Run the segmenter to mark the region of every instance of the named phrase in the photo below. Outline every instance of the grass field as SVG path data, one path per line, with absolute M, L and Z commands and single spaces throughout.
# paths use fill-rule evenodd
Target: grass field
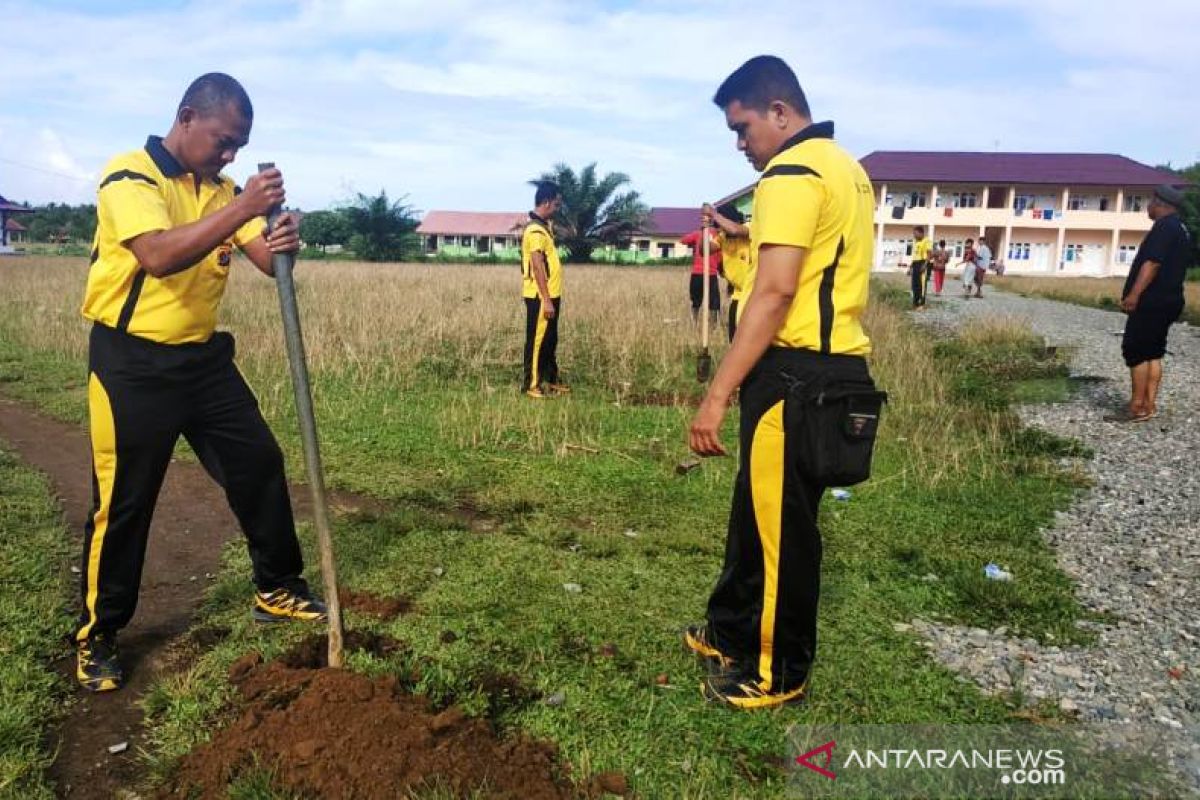
M 559 743 L 576 776 L 621 769 L 642 797 L 770 797 L 782 792 L 788 726 L 813 722 L 1003 722 L 1014 714 L 1012 699 L 985 697 L 929 660 L 919 642 L 892 627 L 918 616 L 1008 629 L 1061 644 L 1082 637 L 1075 624 L 1083 613 L 1037 532 L 1068 499 L 1079 479 L 1054 465 L 1070 444 L 1021 432 L 1006 404 L 1020 379 L 1060 376 L 1062 366 L 1040 359 L 1040 344 L 1019 326 L 1004 321 L 974 331 L 978 346 L 968 351 L 913 329 L 886 298 L 869 309 L 873 371 L 891 395 L 872 479 L 843 504 L 827 500 L 822 515 L 825 550 L 820 652 L 808 703 L 775 712 L 742 715 L 705 704 L 698 696 L 699 668 L 679 647 L 682 626 L 699 619 L 721 561 L 734 459 L 713 460 L 685 476 L 676 476 L 692 399 L 699 396 L 684 269 L 568 267 L 560 359 L 575 394 L 535 404 L 517 393 L 523 320 L 514 267 L 324 263 L 300 265 L 298 282 L 329 484 L 385 500 L 387 512 L 338 517 L 335 533 L 342 581 L 355 588 L 412 597 L 417 612 L 386 624 L 351 618 L 356 627 L 374 627 L 408 643 L 410 649 L 384 660 L 355 654 L 352 666 L 372 672 L 420 670 L 419 690 Z M 83 420 L 85 327 L 76 314 L 86 265 L 81 259 L 28 258 L 0 261 L 0 380 L 3 390 L 69 420 Z M 304 631 L 254 629 L 247 613 L 249 566 L 243 547 L 230 547 L 222 575 L 206 599 L 203 624 L 230 628 L 231 636 L 152 691 L 150 769 L 159 775 L 229 712 L 225 668 L 248 648 L 276 654 Z M 303 475 L 273 284 L 242 264 L 231 283 L 223 324 L 238 336 L 239 361 L 284 447 L 294 479 Z M 530 691 L 565 694 L 563 706 L 489 696 L 483 689 L 496 674 L 515 674 Z M 984 580 L 982 566 L 995 560 L 1019 577 L 1009 584 Z M 725 431 L 727 444 L 734 440 L 734 412 Z
M 48 667 L 48 655 L 71 623 L 66 611 L 67 562 L 70 557 L 58 508 L 50 501 L 45 478 L 18 463 L 0 441 L 0 797 L 25 798 L 49 798 L 54 796 L 42 773 L 50 758 L 44 747 L 45 724 L 55 718 L 65 687 L 57 674 Z
M 1112 278 L 1047 278 L 1025 277 L 990 277 L 989 282 L 1000 288 L 1023 295 L 1041 297 L 1119 312 L 1119 302 L 1125 279 L 1120 277 Z M 1184 284 L 1186 304 L 1182 319 L 1193 325 L 1200 325 L 1200 282 L 1190 280 Z

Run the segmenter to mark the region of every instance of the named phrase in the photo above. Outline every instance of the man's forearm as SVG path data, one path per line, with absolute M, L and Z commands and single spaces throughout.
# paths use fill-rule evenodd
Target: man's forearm
M 532 270 L 538 290 L 540 298 L 545 302 L 549 302 L 550 298 L 548 287 L 548 279 L 544 265 L 540 263 L 535 263 Z
M 722 400 L 728 400 L 743 381 L 771 344 L 786 316 L 792 301 L 792 296 L 776 292 L 764 292 L 756 290 L 750 297 L 738 322 L 737 332 L 732 345 L 722 360 L 709 391 L 710 396 Z
M 1153 281 L 1156 276 L 1160 266 L 1158 262 L 1150 261 L 1145 261 L 1142 265 L 1134 285 L 1131 289 L 1127 296 L 1135 298 L 1139 298 Z
M 140 235 L 130 242 L 130 247 L 142 268 L 155 277 L 161 278 L 185 270 L 199 261 L 231 236 L 251 218 L 237 203 L 233 203 L 196 222 L 174 228 Z

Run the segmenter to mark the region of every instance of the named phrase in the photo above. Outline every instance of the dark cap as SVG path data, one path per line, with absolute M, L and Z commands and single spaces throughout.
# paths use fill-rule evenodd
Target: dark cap
M 1160 201 L 1176 208 L 1183 208 L 1184 194 L 1180 189 L 1168 184 L 1164 184 L 1157 187 L 1154 192 L 1154 197 Z

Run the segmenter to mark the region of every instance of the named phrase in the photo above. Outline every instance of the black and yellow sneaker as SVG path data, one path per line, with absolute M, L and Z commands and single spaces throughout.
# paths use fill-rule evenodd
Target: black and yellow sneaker
M 710 668 L 729 669 L 734 663 L 734 659 L 721 651 L 713 641 L 707 624 L 687 627 L 685 630 L 683 639 L 686 648 L 703 659 Z
M 701 693 L 707 700 L 724 703 L 740 709 L 753 709 L 772 708 L 800 701 L 806 696 L 808 680 L 798 686 L 787 690 L 776 692 L 768 692 L 762 688 L 763 683 L 747 673 L 727 673 L 722 675 L 711 675 L 701 683 Z
M 106 692 L 120 689 L 124 682 L 124 674 L 119 661 L 119 654 L 115 634 L 95 634 L 82 641 L 77 641 L 77 679 L 83 688 L 93 692 Z
M 327 609 L 324 603 L 306 590 L 295 590 L 287 588 L 279 588 L 269 592 L 256 591 L 252 614 L 254 621 L 262 623 L 271 623 L 294 620 L 321 622 L 327 620 Z

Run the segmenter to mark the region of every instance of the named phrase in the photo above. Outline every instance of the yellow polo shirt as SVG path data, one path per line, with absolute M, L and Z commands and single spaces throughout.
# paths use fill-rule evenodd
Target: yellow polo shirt
M 914 241 L 912 259 L 914 261 L 928 261 L 932 250 L 932 242 L 927 238 Z
M 521 246 L 523 283 L 521 295 L 525 298 L 538 298 L 539 294 L 537 283 L 532 271 L 532 255 L 536 252 L 543 253 L 547 267 L 547 287 L 551 299 L 562 297 L 562 266 L 549 223 L 531 212 L 530 219 L 523 232 Z
M 873 255 L 873 222 L 874 202 L 870 181 L 860 164 L 834 141 L 832 122 L 813 124 L 789 140 L 769 162 L 755 189 L 751 224 L 751 260 L 745 295 L 752 294 L 758 262 L 758 250 L 765 245 L 784 245 L 805 248 L 808 252 L 791 306 L 772 343 L 777 346 L 806 349 L 828 354 L 867 354 L 871 346 L 859 320 L 867 304 L 869 276 Z
M 739 301 L 744 298 L 747 276 L 750 266 L 750 240 L 742 237 L 733 237 L 721 232 L 719 239 L 720 250 L 722 255 L 722 265 L 725 277 L 734 290 L 730 301 Z
M 224 292 L 234 246 L 242 247 L 262 234 L 267 222 L 261 218 L 253 219 L 234 233 L 232 237 L 186 269 L 159 279 L 141 269 L 128 243 L 139 235 L 194 223 L 231 203 L 239 190 L 227 176 L 203 181 L 198 190 L 194 179 L 164 147 L 161 138 L 151 136 L 143 149 L 116 156 L 104 168 L 97 192 L 98 221 L 82 310 L 83 317 L 136 336 L 164 344 L 203 343 L 215 332 L 218 308 Z

